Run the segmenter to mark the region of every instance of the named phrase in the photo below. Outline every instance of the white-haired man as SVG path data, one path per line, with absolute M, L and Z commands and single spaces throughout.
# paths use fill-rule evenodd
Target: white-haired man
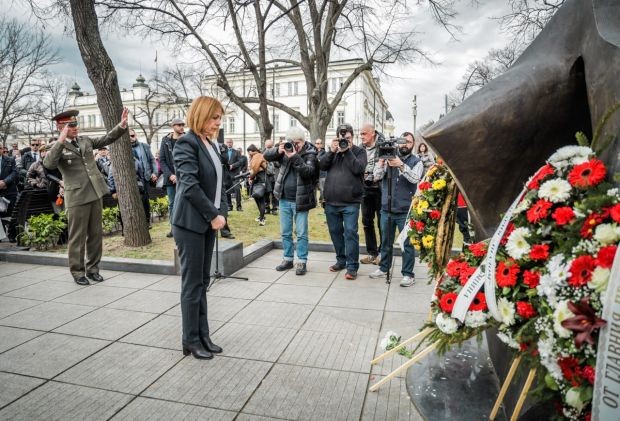
M 308 238 L 308 211 L 316 206 L 315 184 L 319 174 L 316 148 L 309 142 L 305 142 L 305 134 L 303 130 L 297 127 L 293 127 L 288 130 L 285 142 L 281 142 L 277 148 L 267 149 L 264 153 L 264 157 L 267 161 L 280 163 L 280 168 L 275 182 L 274 195 L 279 201 L 281 234 L 283 245 L 283 262 L 275 268 L 280 271 L 292 269 L 294 260 L 293 223 L 294 221 L 297 240 L 297 260 L 296 275 L 303 275 L 307 272 Z

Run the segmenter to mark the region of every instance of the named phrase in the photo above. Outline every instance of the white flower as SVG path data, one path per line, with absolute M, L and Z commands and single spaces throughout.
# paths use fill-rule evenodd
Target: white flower
M 615 223 L 613 224 L 602 224 L 598 225 L 595 229 L 594 238 L 602 244 L 606 245 L 616 243 L 620 237 L 618 227 Z
M 593 153 L 592 148 L 581 146 L 566 146 L 557 150 L 547 161 L 556 168 L 562 168 L 569 165 L 575 165 L 586 161 Z
M 547 268 L 550 275 L 555 278 L 558 283 L 567 279 L 570 275 L 569 269 L 570 267 L 570 262 L 563 263 L 565 258 L 564 254 L 557 254 L 551 258 L 547 264 Z
M 568 338 L 571 334 L 570 330 L 565 328 L 560 324 L 565 320 L 575 315 L 567 308 L 568 300 L 565 300 L 558 303 L 554 311 L 553 315 L 554 325 L 553 327 L 556 334 L 562 338 Z
M 541 363 L 548 371 L 554 379 L 558 380 L 562 380 L 563 376 L 561 369 L 557 363 L 557 359 L 553 351 L 554 340 L 550 338 L 544 339 L 539 339 L 537 348 L 538 346 L 539 355 Z
M 546 297 L 548 302 L 553 306 L 557 303 L 556 296 L 556 283 L 555 278 L 548 274 L 545 274 L 540 277 L 539 281 L 539 285 L 536 287 L 538 295 L 542 297 Z
M 506 345 L 515 349 L 519 349 L 519 345 L 509 334 L 502 332 L 498 332 L 497 335 L 498 339 L 500 339 Z
M 498 301 L 498 309 L 502 323 L 508 326 L 512 325 L 515 321 L 515 309 L 513 304 L 505 298 L 501 297 Z
M 617 188 L 613 188 L 611 189 L 610 189 L 605 193 L 609 196 L 614 196 L 618 195 L 619 191 L 619 189 Z
M 527 241 L 527 238 L 531 235 L 530 230 L 524 227 L 520 227 L 515 229 L 509 236 L 506 244 L 506 248 L 507 252 L 510 256 L 516 260 L 527 254 L 530 250 L 530 245 Z
M 603 293 L 607 288 L 610 275 L 610 270 L 597 266 L 593 271 L 591 280 L 587 283 L 588 287 L 594 290 L 599 293 Z
M 581 398 L 580 396 L 580 392 L 579 388 L 573 387 L 569 389 L 565 396 L 566 403 L 570 406 L 578 410 L 579 412 L 584 407 L 584 403 Z
M 398 343 L 398 339 L 399 337 L 397 333 L 390 331 L 388 331 L 385 337 L 381 340 L 380 345 L 381 349 L 385 350 L 384 351 L 388 349 L 388 346 L 393 345 L 389 348 L 395 347 Z
M 443 313 L 437 315 L 435 322 L 437 326 L 443 333 L 448 334 L 452 334 L 457 331 L 458 325 L 456 320 Z
M 569 182 L 562 179 L 556 178 L 545 182 L 541 185 L 539 189 L 538 194 L 540 198 L 546 199 L 554 203 L 560 203 L 565 201 L 570 198 L 570 193 L 572 188 Z
M 488 315 L 483 311 L 468 311 L 464 321 L 465 325 L 472 328 L 476 328 L 485 325 Z
M 513 211 L 513 214 L 519 214 L 529 209 L 531 205 L 531 201 L 526 198 L 523 198 L 521 202 L 517 205 Z

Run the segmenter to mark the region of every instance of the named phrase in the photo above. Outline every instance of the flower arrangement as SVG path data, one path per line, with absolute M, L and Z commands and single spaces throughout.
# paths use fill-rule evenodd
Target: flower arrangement
M 413 199 L 409 222 L 409 238 L 416 251 L 420 260 L 429 264 L 429 278 L 433 278 L 443 270 L 444 256 L 440 256 L 443 248 L 441 242 L 452 239 L 452 235 L 446 235 L 444 227 L 449 225 L 445 219 L 450 219 L 449 210 L 446 206 L 446 202 L 451 200 L 453 194 L 452 189 L 454 183 L 446 165 L 439 159 L 427 172 L 422 182 L 419 183 L 417 192 Z

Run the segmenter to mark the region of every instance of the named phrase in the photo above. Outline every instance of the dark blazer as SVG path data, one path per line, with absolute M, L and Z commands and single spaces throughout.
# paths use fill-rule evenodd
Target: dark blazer
M 160 164 L 164 182 L 163 181 L 163 186 L 171 186 L 175 185 L 170 181 L 170 175 L 176 175 L 174 164 L 173 152 L 176 141 L 172 139 L 172 134 L 167 134 L 162 140 L 160 148 Z
M 17 193 L 17 189 L 18 173 L 15 161 L 13 158 L 6 157 L 4 156 L 0 156 L 1 163 L 0 174 L 0 180 L 4 180 L 8 188 L 0 190 L 0 196 L 5 196 Z
M 217 184 L 216 164 L 222 166 L 222 162 L 213 162 L 207 148 L 201 140 L 193 131 L 189 130 L 186 134 L 177 140 L 173 153 L 177 179 L 177 185 L 172 222 L 173 225 L 202 234 L 211 228 L 210 222 L 219 215 L 227 216 L 226 197 L 222 179 L 220 210 L 214 206 Z M 216 143 L 216 155 L 219 155 Z

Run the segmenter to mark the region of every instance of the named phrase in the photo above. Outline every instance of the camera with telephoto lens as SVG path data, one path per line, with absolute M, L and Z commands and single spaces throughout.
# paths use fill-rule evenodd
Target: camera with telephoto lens
M 283 148 L 288 152 L 292 152 L 294 149 L 294 145 L 292 141 L 288 140 L 284 143 Z
M 402 138 L 395 138 L 392 136 L 388 139 L 381 140 L 377 142 L 378 154 L 378 159 L 384 159 L 388 160 L 396 157 L 399 146 L 407 143 L 406 139 Z
M 346 138 L 346 134 L 348 130 L 352 132 L 352 127 L 349 125 L 345 124 L 338 126 L 337 132 L 339 139 L 338 138 L 338 143 L 340 150 L 344 150 L 348 148 L 349 146 L 349 142 Z

